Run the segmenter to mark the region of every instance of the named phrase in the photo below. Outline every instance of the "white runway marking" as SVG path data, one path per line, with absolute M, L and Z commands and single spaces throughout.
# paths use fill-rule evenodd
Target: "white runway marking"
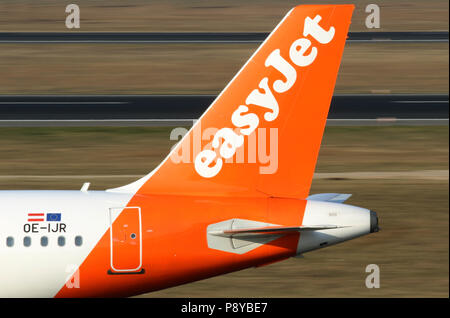
M 418 104 L 425 103 L 431 103 L 429 104 L 438 103 L 447 103 L 450 101 L 446 100 L 403 100 L 401 101 L 391 101 L 394 103 L 406 103 L 410 104 L 411 103 L 420 103 Z

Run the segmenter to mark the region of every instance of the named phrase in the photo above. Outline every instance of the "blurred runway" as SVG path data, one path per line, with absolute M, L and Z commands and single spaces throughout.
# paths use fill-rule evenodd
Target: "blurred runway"
M 145 43 L 149 44 L 154 43 L 235 43 L 260 43 L 270 34 L 265 32 L 75 32 L 0 32 L 0 43 Z M 347 42 L 352 43 L 411 42 L 448 42 L 448 32 L 444 31 L 438 31 L 434 32 L 350 32 Z
M 192 125 L 215 99 L 214 95 L 75 95 L 31 95 L 27 96 L 17 95 L 2 95 L 0 99 L 0 127 L 35 127 L 68 126 L 76 127 L 83 126 L 119 126 L 126 127 L 141 126 L 146 127 Z M 448 94 L 422 95 L 415 94 L 405 95 L 358 94 L 360 95 L 335 95 L 332 100 L 327 125 L 447 125 L 449 112 Z

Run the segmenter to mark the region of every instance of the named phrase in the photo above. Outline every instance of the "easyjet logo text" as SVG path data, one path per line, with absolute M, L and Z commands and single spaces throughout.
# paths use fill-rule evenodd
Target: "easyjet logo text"
M 219 129 L 215 134 L 211 144 L 213 149 L 206 149 L 202 151 L 196 156 L 194 164 L 196 170 L 199 175 L 205 178 L 211 178 L 217 175 L 221 170 L 225 159 L 229 159 L 234 156 L 238 148 L 242 147 L 244 143 L 244 137 L 253 133 L 258 127 L 261 119 L 258 115 L 251 111 L 251 107 L 260 107 L 267 110 L 263 116 L 263 120 L 270 122 L 274 121 L 278 116 L 280 110 L 279 105 L 274 93 L 282 94 L 287 92 L 296 82 L 298 78 L 297 72 L 293 65 L 300 67 L 306 67 L 312 64 L 316 59 L 318 52 L 317 47 L 312 47 L 312 42 L 307 37 L 309 36 L 321 44 L 327 44 L 333 39 L 335 32 L 334 26 L 327 30 L 323 29 L 319 24 L 322 19 L 320 15 L 316 15 L 314 19 L 307 17 L 304 22 L 303 38 L 295 40 L 291 45 L 288 53 L 289 57 L 289 61 L 284 58 L 281 54 L 280 49 L 276 49 L 269 54 L 265 61 L 265 67 L 272 67 L 280 73 L 285 79 L 271 79 L 272 86 L 269 85 L 269 78 L 265 77 L 259 82 L 258 87 L 251 91 L 247 97 L 244 104 L 238 106 L 231 116 L 231 122 L 236 127 Z M 236 133 L 236 128 L 240 129 Z M 308 54 L 305 53 L 309 50 Z

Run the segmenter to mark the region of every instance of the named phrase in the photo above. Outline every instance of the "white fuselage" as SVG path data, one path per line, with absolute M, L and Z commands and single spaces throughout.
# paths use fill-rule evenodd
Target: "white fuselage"
M 114 194 L 101 191 L 82 192 L 78 191 L 0 191 L 0 297 L 52 297 L 58 292 L 94 247 L 110 226 L 109 208 L 126 206 L 132 195 Z M 61 222 L 28 222 L 28 213 L 61 213 Z M 48 246 L 41 246 L 41 237 L 48 237 Z M 75 236 L 80 236 L 82 240 L 80 247 L 75 245 Z M 24 246 L 24 237 L 30 237 L 31 243 L 28 247 Z M 64 237 L 65 241 L 64 246 L 58 246 L 58 237 Z M 7 246 L 8 237 L 15 241 L 12 246 Z

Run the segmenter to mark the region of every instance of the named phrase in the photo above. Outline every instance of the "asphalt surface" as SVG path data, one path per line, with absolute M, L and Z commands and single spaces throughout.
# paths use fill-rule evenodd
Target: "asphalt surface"
M 190 124 L 201 115 L 214 100 L 215 95 L 94 95 L 90 96 L 72 95 L 46 95 L 24 96 L 2 95 L 0 99 L 0 126 L 53 126 L 57 125 L 72 126 L 116 125 L 125 126 L 158 126 Z M 448 124 L 449 112 L 448 95 L 379 95 L 335 95 L 332 101 L 328 118 L 330 123 L 337 125 L 358 124 L 368 125 L 373 124 L 387 124 L 391 123 L 402 124 Z
M 175 33 L 122 32 L 82 32 L 75 31 L 71 32 L 0 32 L 0 43 L 258 43 L 263 41 L 267 37 L 269 33 L 260 32 L 256 33 L 221 33 L 197 32 Z M 379 43 L 380 42 L 448 42 L 448 31 L 436 32 L 350 32 L 347 42 Z

